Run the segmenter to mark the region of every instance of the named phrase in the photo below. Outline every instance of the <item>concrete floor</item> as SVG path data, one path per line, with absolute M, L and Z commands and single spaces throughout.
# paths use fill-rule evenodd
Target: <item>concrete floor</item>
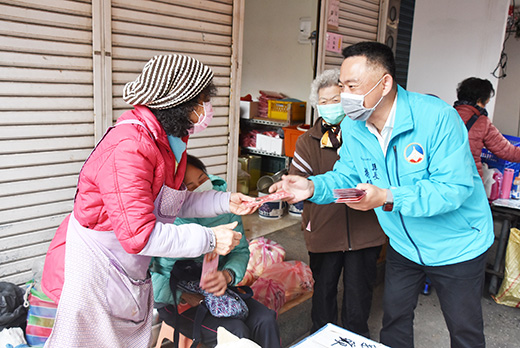
M 520 348 L 520 309 L 496 304 L 487 292 L 482 298 L 487 348 Z M 244 220 L 247 237 L 263 235 L 282 244 L 287 250 L 286 260 L 302 260 L 308 264 L 308 256 L 298 218 L 287 216 L 279 220 L 271 221 L 266 221 L 254 215 Z M 417 348 L 428 347 L 449 348 L 449 335 L 440 308 L 439 302 L 434 290 L 430 296 L 420 295 L 418 305 L 415 314 L 414 330 L 415 334 L 415 344 Z M 308 330 L 310 326 L 310 312 L 311 304 L 309 300 L 281 315 L 279 321 L 283 345 L 287 348 L 308 334 Z M 382 316 L 382 303 L 383 283 L 381 282 L 375 288 L 372 310 L 369 323 L 372 339 L 378 342 Z

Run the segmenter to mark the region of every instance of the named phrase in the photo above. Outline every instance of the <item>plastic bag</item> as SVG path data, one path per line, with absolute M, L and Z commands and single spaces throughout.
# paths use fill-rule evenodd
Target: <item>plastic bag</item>
M 520 308 L 520 230 L 516 228 L 511 228 L 510 233 L 509 240 L 506 251 L 505 264 L 505 272 L 503 281 L 497 295 L 492 297 L 497 303 L 513 307 Z
M 25 330 L 27 310 L 24 306 L 24 297 L 23 299 L 24 291 L 19 287 L 13 283 L 5 282 L 0 282 L 0 330 L 5 328 L 20 327 Z
M 281 282 L 272 279 L 260 278 L 255 281 L 251 287 L 253 291 L 253 298 L 267 307 L 277 312 L 282 308 L 286 301 L 285 292 L 285 288 Z
M 33 282 L 29 282 L 25 297 L 26 303 L 29 307 L 27 318 L 26 338 L 28 345 L 42 347 L 50 335 L 54 324 L 57 308 L 56 304 L 42 292 L 35 289 Z
M 250 257 L 247 268 L 252 274 L 255 279 L 261 276 L 266 268 L 275 263 L 280 263 L 285 259 L 286 251 L 281 245 L 264 237 L 259 237 L 249 242 Z
M 0 331 L 0 348 L 11 347 L 29 347 L 25 341 L 24 334 L 23 330 L 19 327 L 15 327 L 11 328 L 6 328 Z
M 313 290 L 314 281 L 310 267 L 301 261 L 288 261 L 286 262 L 276 263 L 271 265 L 265 269 L 260 279 L 263 278 L 271 279 L 279 282 L 284 285 L 286 301 L 290 301 L 306 292 L 309 292 Z
M 237 285 L 238 286 L 250 286 L 255 282 L 257 278 L 253 275 L 252 271 L 248 269 L 247 268 L 243 278 L 242 279 Z
M 262 348 L 258 344 L 248 339 L 244 338 L 240 338 L 229 332 L 223 327 L 221 326 L 217 328 L 217 339 L 218 345 L 214 348 Z

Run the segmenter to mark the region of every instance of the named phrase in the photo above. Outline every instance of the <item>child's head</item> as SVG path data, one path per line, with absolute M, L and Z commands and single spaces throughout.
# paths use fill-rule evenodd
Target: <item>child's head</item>
M 213 189 L 213 186 L 207 174 L 206 168 L 204 164 L 197 158 L 191 155 L 187 155 L 187 166 L 185 176 L 183 181 L 189 191 L 205 191 Z

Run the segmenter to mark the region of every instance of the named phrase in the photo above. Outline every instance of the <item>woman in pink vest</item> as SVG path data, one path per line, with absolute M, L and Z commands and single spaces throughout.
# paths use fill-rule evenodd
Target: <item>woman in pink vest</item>
M 214 95 L 213 74 L 210 68 L 192 57 L 181 55 L 160 55 L 151 59 L 136 80 L 125 85 L 122 98 L 135 108 L 119 116 L 115 126 L 109 129 L 84 164 L 79 176 L 73 211 L 60 226 L 50 246 L 45 262 L 42 287 L 46 294 L 58 304 L 57 316 L 52 333 L 45 346 L 54 348 L 93 347 L 148 347 L 151 337 L 153 295 L 148 267 L 152 256 L 175 257 L 194 257 L 207 253 L 226 255 L 240 242 L 241 233 L 233 231 L 236 223 L 209 228 L 194 224 L 178 226 L 173 224 L 176 217 L 207 217 L 232 212 L 236 214 L 250 214 L 254 209 L 242 207 L 241 202 L 252 199 L 239 193 L 210 191 L 199 193 L 187 191 L 183 181 L 186 165 L 186 146 L 189 135 L 204 130 L 214 114 L 209 98 Z

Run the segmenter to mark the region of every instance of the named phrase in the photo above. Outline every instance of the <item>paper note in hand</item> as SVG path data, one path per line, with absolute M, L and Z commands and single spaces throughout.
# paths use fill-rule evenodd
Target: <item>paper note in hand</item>
M 289 197 L 290 195 L 289 193 L 283 190 L 276 192 L 268 195 L 256 198 L 254 201 L 247 201 L 243 203 L 246 206 L 255 206 L 260 205 L 267 202 L 274 201 Z
M 334 194 L 334 197 L 337 198 L 336 203 L 347 203 L 351 202 L 351 203 L 360 201 L 366 194 L 366 191 L 354 188 L 349 188 L 351 189 L 335 189 L 333 190 Z
M 200 285 L 203 289 L 205 285 L 205 279 L 207 275 L 217 271 L 218 267 L 219 257 L 211 254 L 212 253 L 209 253 L 204 255 L 200 282 Z M 210 255 L 216 257 L 213 257 L 210 261 Z

